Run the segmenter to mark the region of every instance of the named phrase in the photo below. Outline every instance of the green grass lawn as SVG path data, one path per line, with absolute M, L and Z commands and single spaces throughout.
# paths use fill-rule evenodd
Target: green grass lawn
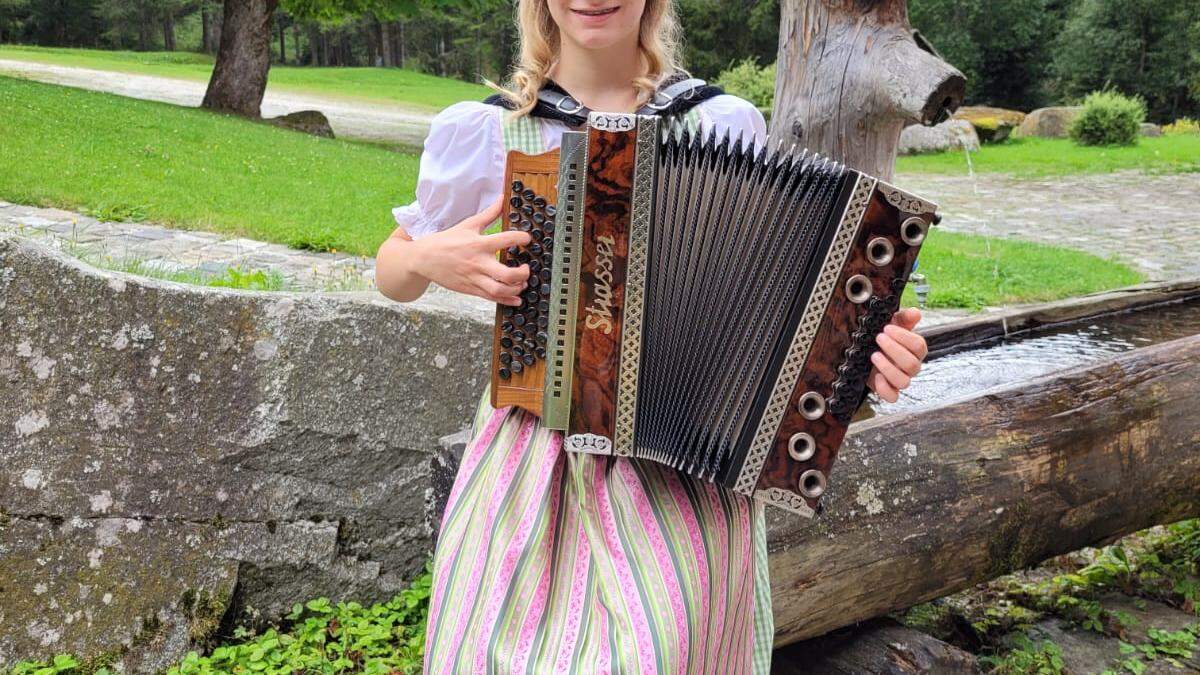
M 1141 170 L 1154 173 L 1200 172 L 1200 135 L 1177 135 L 1152 138 L 1143 137 L 1133 146 L 1084 147 L 1066 139 L 1020 138 L 1007 140 L 1001 144 L 985 145 L 969 157 L 976 173 L 1006 173 L 1026 177 L 1039 177 L 1087 173 L 1106 173 L 1118 170 Z M 958 151 L 942 153 L 899 157 L 897 163 L 897 173 L 916 173 L 966 175 L 969 169 L 965 152 Z
M 0 199 L 21 203 L 58 206 L 110 217 L 153 221 L 187 229 L 205 230 L 319 250 L 333 249 L 370 256 L 393 229 L 391 207 L 412 201 L 418 158 L 360 143 L 318 138 L 238 118 L 193 109 L 0 76 L 0 149 L 8 160 L 0 164 Z M 1122 265 L 1079 252 L 1047 246 L 934 231 L 922 253 L 921 268 L 932 283 L 931 305 L 941 307 L 966 307 L 1051 299 L 1134 283 L 1140 277 Z
M 0 198 L 19 203 L 61 206 L 115 219 L 146 219 L 177 227 L 218 232 L 283 243 L 302 248 L 331 249 L 371 256 L 395 226 L 389 209 L 412 200 L 417 172 L 417 157 L 362 144 L 319 138 L 239 118 L 201 110 L 4 77 L 0 78 Z
M 416 109 L 435 111 L 462 100 L 482 100 L 492 91 L 482 85 L 395 68 L 318 68 L 287 66 L 271 66 L 268 87 L 273 89 L 381 103 L 401 104 Z M 163 76 L 205 82 L 209 79 L 214 63 L 209 55 L 186 52 L 141 52 L 0 45 L 0 58 L 113 71 Z

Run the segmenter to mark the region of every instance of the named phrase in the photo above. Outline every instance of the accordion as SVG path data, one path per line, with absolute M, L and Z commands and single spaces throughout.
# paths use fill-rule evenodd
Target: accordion
M 528 264 L 531 273 L 519 307 L 498 307 L 494 334 L 491 403 L 496 407 L 514 405 L 541 416 L 544 426 L 563 431 L 566 450 L 649 459 L 809 517 L 815 514 L 852 414 L 863 401 L 876 336 L 891 319 L 924 237 L 935 220 L 936 205 L 818 155 L 689 130 L 655 116 L 591 113 L 584 131 L 565 132 L 560 149 L 535 156 L 510 151 L 506 163 L 503 227 L 531 232 L 530 244 L 501 251 L 501 262 L 513 267 Z

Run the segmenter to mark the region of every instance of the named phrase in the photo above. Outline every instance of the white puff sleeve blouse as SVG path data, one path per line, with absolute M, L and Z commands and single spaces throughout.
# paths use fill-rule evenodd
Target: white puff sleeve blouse
M 415 201 L 391 210 L 396 221 L 413 239 L 446 229 L 482 210 L 498 198 L 501 192 L 506 152 L 502 127 L 505 109 L 479 102 L 461 102 L 446 108 L 433 119 L 421 155 Z M 765 141 L 766 124 L 760 111 L 747 101 L 732 95 L 720 95 L 696 106 L 701 129 Z M 570 128 L 558 121 L 536 118 L 544 148 L 549 151 L 560 146 L 562 133 Z

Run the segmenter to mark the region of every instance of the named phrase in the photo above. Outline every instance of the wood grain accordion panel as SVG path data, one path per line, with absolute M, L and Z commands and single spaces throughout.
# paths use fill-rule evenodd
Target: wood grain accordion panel
M 542 416 L 544 425 L 564 431 L 567 450 L 635 457 L 656 461 L 809 517 L 815 513 L 851 416 L 864 399 L 876 335 L 891 320 L 937 206 L 826 158 L 741 139 L 691 133 L 656 117 L 593 113 L 585 131 L 565 133 L 561 149 L 540 155 L 509 154 L 505 178 L 508 199 L 503 227 L 531 232 L 531 244 L 500 253 L 508 266 L 530 265 L 521 308 L 497 308 L 491 404 L 519 406 Z

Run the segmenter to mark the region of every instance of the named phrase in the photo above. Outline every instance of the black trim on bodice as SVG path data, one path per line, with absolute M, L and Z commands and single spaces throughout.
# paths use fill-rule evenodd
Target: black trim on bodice
M 661 83 L 653 99 L 637 111 L 638 114 L 657 115 L 667 117 L 684 114 L 699 104 L 724 93 L 721 88 L 681 72 L 677 72 Z M 560 121 L 572 126 L 580 126 L 586 123 L 587 117 L 591 111 L 580 103 L 555 82 L 548 80 L 539 94 L 538 101 L 531 112 L 532 116 Z M 501 94 L 493 94 L 485 99 L 484 103 L 512 110 L 516 108 L 515 104 Z

